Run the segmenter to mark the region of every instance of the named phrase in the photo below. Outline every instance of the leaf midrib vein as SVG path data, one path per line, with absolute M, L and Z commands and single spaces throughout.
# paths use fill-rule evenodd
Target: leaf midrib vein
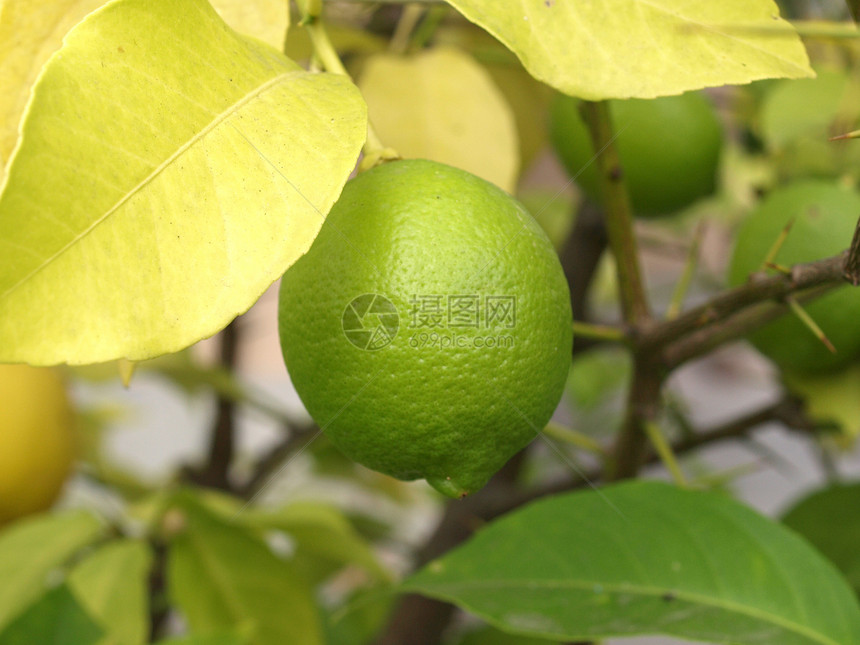
M 656 589 L 631 585 L 608 584 L 599 580 L 591 581 L 581 581 L 542 579 L 530 580 L 521 578 L 514 580 L 497 579 L 450 583 L 440 582 L 435 585 L 439 590 L 462 590 L 505 587 L 513 589 L 518 588 L 577 589 L 590 590 L 599 584 L 603 591 L 651 596 L 661 596 L 666 593 L 666 588 Z M 824 645 L 842 645 L 811 629 L 776 615 L 728 601 L 715 599 L 682 590 L 672 590 L 676 599 L 717 608 L 763 620 L 809 638 Z M 430 585 L 418 591 L 429 591 L 434 585 Z
M 92 232 L 114 214 L 133 197 L 149 184 L 180 157 L 231 116 L 237 113 L 242 107 L 283 81 L 287 77 L 304 74 L 303 70 L 290 70 L 277 75 L 248 93 L 239 100 L 214 117 L 212 121 L 184 143 L 136 185 L 128 191 L 110 208 L 58 250 L 14 284 L 10 288 L 0 295 L 0 300 L 7 297 L 46 268 Z

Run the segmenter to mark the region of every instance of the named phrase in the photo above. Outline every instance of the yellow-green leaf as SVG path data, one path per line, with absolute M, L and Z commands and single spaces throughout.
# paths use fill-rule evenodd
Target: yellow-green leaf
M 370 120 L 385 145 L 393 147 L 404 157 L 429 159 L 464 169 L 489 181 L 510 192 L 514 190 L 519 164 L 517 133 L 512 111 L 486 71 L 469 56 L 452 48 L 440 48 L 409 57 L 381 54 L 370 57 L 366 62 L 359 84 L 368 106 Z
M 860 436 L 860 369 L 860 365 L 853 364 L 844 369 L 833 373 L 813 374 L 784 372 L 783 377 L 789 389 L 803 399 L 808 415 L 817 422 L 835 424 L 843 437 L 849 441 Z
M 71 571 L 68 581 L 69 587 L 81 604 L 106 632 L 99 645 L 142 645 L 148 641 L 149 619 L 148 587 L 152 553 L 147 543 L 131 539 L 123 539 L 107 543 L 90 554 Z
M 287 30 L 289 26 L 289 2 L 285 0 L 211 0 L 213 6 L 221 17 L 234 29 L 240 32 L 257 38 L 280 50 L 283 48 Z
M 21 139 L 11 160 L 0 205 L 0 361 L 41 364 L 98 362 L 122 357 L 138 360 L 176 351 L 216 332 L 243 311 L 308 248 L 353 167 L 366 133 L 366 109 L 355 87 L 344 76 L 307 73 L 274 50 L 234 33 L 204 0 L 165 2 L 118 0 L 93 13 L 66 36 L 64 46 L 45 66 L 27 108 Z
M 631 97 L 650 98 L 712 86 L 746 83 L 760 78 L 813 76 L 804 47 L 792 27 L 780 18 L 773 0 L 623 0 L 583 1 L 551 0 L 521 0 L 501 3 L 496 0 L 448 0 L 470 20 L 485 28 L 515 52 L 532 75 L 568 94 L 592 100 Z
M 19 122 L 32 86 L 41 68 L 51 55 L 61 46 L 63 36 L 86 15 L 102 4 L 105 0 L 53 0 L 49 2 L 34 2 L 30 0 L 4 0 L 0 5 L 0 93 L 0 168 L 4 165 L 12 151 L 17 137 Z
M 201 505 L 189 494 L 183 500 L 181 531 L 170 542 L 167 570 L 168 591 L 171 601 L 181 610 L 193 633 L 205 634 L 220 630 L 251 628 L 250 645 L 322 645 L 320 622 L 311 589 L 291 565 L 273 553 L 253 530 L 214 514 Z

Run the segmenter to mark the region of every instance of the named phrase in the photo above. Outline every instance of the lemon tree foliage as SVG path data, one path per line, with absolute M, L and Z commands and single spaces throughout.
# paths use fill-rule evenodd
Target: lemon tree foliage
M 0 168 L 6 163 L 17 139 L 19 123 L 31 89 L 41 69 L 48 59 L 62 44 L 62 39 L 70 29 L 88 14 L 104 4 L 107 0 L 60 0 L 36 3 L 25 0 L 4 0 L 0 9 L 0 60 L 4 61 L 0 73 Z M 288 4 L 279 0 L 217 0 L 212 4 L 227 23 L 241 33 L 256 37 L 280 49 L 288 22 Z
M 142 645 L 148 642 L 149 620 L 148 584 L 153 555 L 148 542 L 131 539 L 120 539 L 106 543 L 92 552 L 71 570 L 68 581 L 69 586 L 76 598 L 94 620 L 106 633 L 100 645 Z
M 454 7 L 507 45 L 535 77 L 565 93 L 592 100 L 610 98 L 650 98 L 718 85 L 746 83 L 760 78 L 795 78 L 813 75 L 804 48 L 790 24 L 781 19 L 773 0 L 609 0 L 601 2 L 567 2 L 563 0 L 519 0 L 510 3 L 493 0 L 448 0 Z
M 47 593 L 0 632 L 0 645 L 30 645 L 34 643 L 49 645 L 98 645 L 103 642 L 104 632 L 65 585 L 60 585 Z
M 830 487 L 799 502 L 779 525 L 721 494 L 638 481 L 546 498 L 549 492 L 585 484 L 577 465 L 583 445 L 599 482 L 638 474 L 621 463 L 641 438 L 640 462 L 647 457 L 643 421 L 668 417 L 684 430 L 677 446 L 712 440 L 661 387 L 675 345 L 653 339 L 685 319 L 578 328 L 609 342 L 571 361 L 571 298 L 562 268 L 584 269 L 575 232 L 603 207 L 615 256 L 637 263 L 618 238 L 666 225 L 680 236 L 694 213 L 719 210 L 721 224 L 745 216 L 729 281 L 742 285 L 772 250 L 778 266 L 816 260 L 847 248 L 860 210 L 853 148 L 825 140 L 855 126 L 860 89 L 843 43 L 812 46 L 819 79 L 788 80 L 813 75 L 803 45 L 771 0 L 462 0 L 398 8 L 305 1 L 292 25 L 285 0 L 56 0 L 0 0 L 0 363 L 71 364 L 167 354 L 221 330 L 281 275 L 280 330 L 285 361 L 315 424 L 294 417 L 238 376 L 229 359 L 202 366 L 186 351 L 146 365 L 190 396 L 211 393 L 219 400 L 209 462 L 175 469 L 179 486 L 146 483 L 117 468 L 104 445 L 110 411 L 85 411 L 77 470 L 62 505 L 98 504 L 101 518 L 84 510 L 47 511 L 69 475 L 71 413 L 56 371 L 0 364 L 0 645 L 350 645 L 404 642 L 398 624 L 425 640 L 460 645 L 577 641 L 650 634 L 741 645 L 853 645 L 860 642 L 856 484 Z M 780 369 L 786 390 L 804 399 L 802 422 L 846 447 L 860 431 L 856 292 L 844 286 L 807 305 L 840 352 L 833 357 L 795 319 L 779 319 L 752 340 Z M 550 99 L 557 90 L 577 131 L 567 166 L 586 198 L 574 223 L 580 193 L 516 183 L 546 151 Z M 622 172 L 603 163 L 610 198 L 625 179 L 635 214 L 686 214 L 629 227 L 580 172 L 594 157 L 588 130 L 607 129 L 613 119 Z M 245 454 L 232 421 L 238 405 L 263 413 L 288 430 L 268 454 Z M 436 493 L 381 475 L 424 479 L 451 497 L 430 540 L 418 547 L 413 534 L 438 508 Z M 363 143 L 374 154 L 377 138 L 407 158 L 362 173 L 349 182 Z M 429 621 L 417 610 L 429 598 L 449 601 L 485 620 Z M 659 107 L 692 99 L 706 115 L 703 138 Z M 561 396 L 573 427 L 551 422 L 552 451 L 524 449 L 549 422 Z M 678 343 L 716 331 L 730 337 L 731 320 L 707 311 Z M 268 486 L 295 458 L 301 480 L 300 500 Z M 644 130 L 642 180 L 624 151 L 633 129 Z M 651 98 L 772 76 L 784 81 L 677 97 Z M 589 128 L 579 121 L 581 99 L 628 98 L 591 111 Z M 512 195 L 517 189 L 558 243 L 554 247 Z M 341 487 L 350 494 L 344 508 L 315 500 Z M 395 573 L 433 557 L 431 563 L 398 585 Z M 779 249 L 772 244 L 791 216 L 796 224 Z M 338 55 L 360 83 L 319 69 L 341 69 Z M 685 156 L 669 167 L 670 134 Z M 45 377 L 45 389 L 25 395 L 32 375 Z M 652 118 L 624 116 L 638 106 L 658 109 Z M 602 305 L 599 280 L 582 305 Z M 636 198 L 639 187 L 657 191 L 660 202 Z M 789 397 L 776 407 L 788 416 L 800 403 Z
M 466 545 L 429 564 L 403 584 L 406 590 L 420 592 L 461 605 L 507 631 L 564 640 L 588 640 L 642 634 L 657 634 L 716 643 L 806 645 L 841 645 L 860 642 L 860 608 L 849 586 L 834 567 L 797 535 L 720 494 L 682 490 L 660 482 L 635 482 L 543 499 L 505 517 L 479 533 Z
M 829 558 L 845 576 L 856 592 L 860 594 L 860 553 L 857 548 L 857 536 L 860 531 L 860 515 L 856 512 L 860 502 L 860 484 L 856 483 L 848 484 L 834 484 L 823 489 L 815 491 L 794 503 L 784 514 L 782 520 L 787 526 L 801 534 L 823 554 Z
M 58 0 L 47 3 L 35 3 L 24 0 L 5 0 L 0 6 L 0 58 L 3 62 L 0 72 L 0 166 L 5 165 L 17 139 L 19 121 L 23 112 L 32 86 L 42 67 L 51 55 L 61 46 L 63 36 L 87 14 L 103 4 L 104 0 Z
M 23 520 L 8 527 L 0 535 L 0 579 L 3 583 L 0 587 L 0 630 L 10 623 L 19 613 L 46 593 L 50 573 L 61 567 L 77 553 L 100 537 L 102 533 L 101 522 L 89 512 L 76 511 L 66 513 Z
M 377 53 L 366 61 L 358 82 L 359 87 L 368 104 L 369 117 L 381 138 L 405 157 L 429 159 L 467 170 L 510 192 L 514 192 L 519 168 L 517 133 L 512 110 L 487 71 L 469 56 L 453 48 L 439 48 L 408 57 Z
M 278 645 L 286 642 L 301 645 L 322 645 L 320 621 L 308 584 L 289 563 L 271 551 L 264 540 L 231 521 L 218 516 L 188 496 L 175 511 L 179 526 L 172 540 L 167 571 L 170 597 L 180 609 L 194 632 L 204 634 L 224 630 L 237 625 L 246 625 L 251 632 L 250 645 Z
M 62 50 L 47 63 L 34 88 L 0 202 L 0 359 L 6 361 L 87 363 L 122 357 L 141 359 L 177 350 L 218 331 L 250 305 L 310 244 L 354 164 L 365 135 L 366 120 L 363 102 L 352 84 L 342 76 L 308 73 L 267 46 L 234 33 L 203 0 L 156 3 L 120 0 L 92 14 L 66 36 Z

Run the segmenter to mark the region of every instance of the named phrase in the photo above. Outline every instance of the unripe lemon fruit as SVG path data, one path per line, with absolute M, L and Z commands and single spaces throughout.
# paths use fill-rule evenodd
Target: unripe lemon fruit
M 792 220 L 793 225 L 774 259 L 775 264 L 788 267 L 796 264 L 810 262 L 838 254 L 850 246 L 860 208 L 860 195 L 855 191 L 828 180 L 805 180 L 775 190 L 766 197 L 744 222 L 737 233 L 736 244 L 729 268 L 728 281 L 732 286 L 744 283 L 750 274 L 762 270 L 762 264 L 785 226 Z M 838 353 L 833 354 L 795 315 L 789 313 L 752 334 L 751 339 L 755 346 L 781 368 L 801 372 L 825 372 L 839 369 L 856 360 L 860 352 L 860 333 L 857 323 L 860 318 L 860 289 L 846 285 L 802 305 L 834 345 Z
M 281 284 L 279 321 L 282 350 L 294 386 L 312 417 L 347 456 L 373 469 L 404 480 L 423 478 L 446 495 L 460 496 L 478 489 L 514 454 L 535 438 L 550 418 L 562 394 L 571 358 L 572 333 L 569 289 L 556 254 L 540 227 L 518 202 L 493 185 L 466 172 L 433 161 L 411 160 L 386 163 L 349 181 L 309 251 L 286 272 Z
M 73 412 L 63 380 L 56 371 L 46 368 L 38 368 L 22 365 L 0 364 L 0 525 L 10 520 L 47 509 L 56 500 L 70 472 L 74 457 Z
M 639 215 L 656 216 L 672 213 L 714 192 L 722 143 L 721 127 L 709 101 L 700 93 L 690 92 L 682 95 L 645 99 L 612 100 L 608 103 L 617 137 L 615 141 L 634 211 Z M 581 101 L 559 93 L 551 106 L 550 121 L 550 137 L 556 152 L 568 172 L 591 198 L 601 200 L 600 183 L 594 159 L 595 153 L 588 130 L 579 109 Z

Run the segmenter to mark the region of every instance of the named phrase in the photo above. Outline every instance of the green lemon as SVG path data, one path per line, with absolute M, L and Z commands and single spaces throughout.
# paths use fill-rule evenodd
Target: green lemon
M 480 488 L 510 457 L 536 437 L 551 416 L 561 396 L 570 364 L 572 340 L 569 290 L 558 259 L 543 231 L 520 204 L 492 184 L 463 171 L 436 162 L 409 160 L 385 164 L 358 176 L 347 184 L 309 251 L 283 277 L 280 293 L 279 322 L 282 349 L 292 382 L 312 417 L 347 456 L 371 468 L 404 480 L 423 478 L 446 495 L 461 496 Z
M 722 142 L 721 128 L 710 102 L 701 93 L 687 93 L 682 95 L 647 99 L 610 100 L 610 110 L 617 135 L 616 144 L 634 211 L 639 215 L 656 216 L 672 213 L 714 192 Z M 580 113 L 580 100 L 558 93 L 552 104 L 550 114 L 550 137 L 554 148 L 568 172 L 591 198 L 600 200 L 599 178 L 593 158 L 595 154 L 587 128 Z
M 743 284 L 751 273 L 761 270 L 763 262 L 789 220 L 794 222 L 784 243 L 775 257 L 775 263 L 786 266 L 818 260 L 840 253 L 850 245 L 860 208 L 860 195 L 855 191 L 827 180 L 805 180 L 771 192 L 739 228 L 728 277 L 730 285 Z M 860 333 L 857 323 L 860 318 L 860 289 L 845 285 L 803 306 L 838 350 L 835 355 L 795 316 L 789 313 L 752 334 L 751 339 L 757 348 L 783 369 L 805 372 L 824 372 L 838 369 L 857 359 L 860 354 Z
M 0 524 L 48 508 L 58 496 L 70 472 L 74 457 L 75 438 L 73 428 L 73 414 L 63 381 L 54 370 L 23 365 L 0 364 Z

